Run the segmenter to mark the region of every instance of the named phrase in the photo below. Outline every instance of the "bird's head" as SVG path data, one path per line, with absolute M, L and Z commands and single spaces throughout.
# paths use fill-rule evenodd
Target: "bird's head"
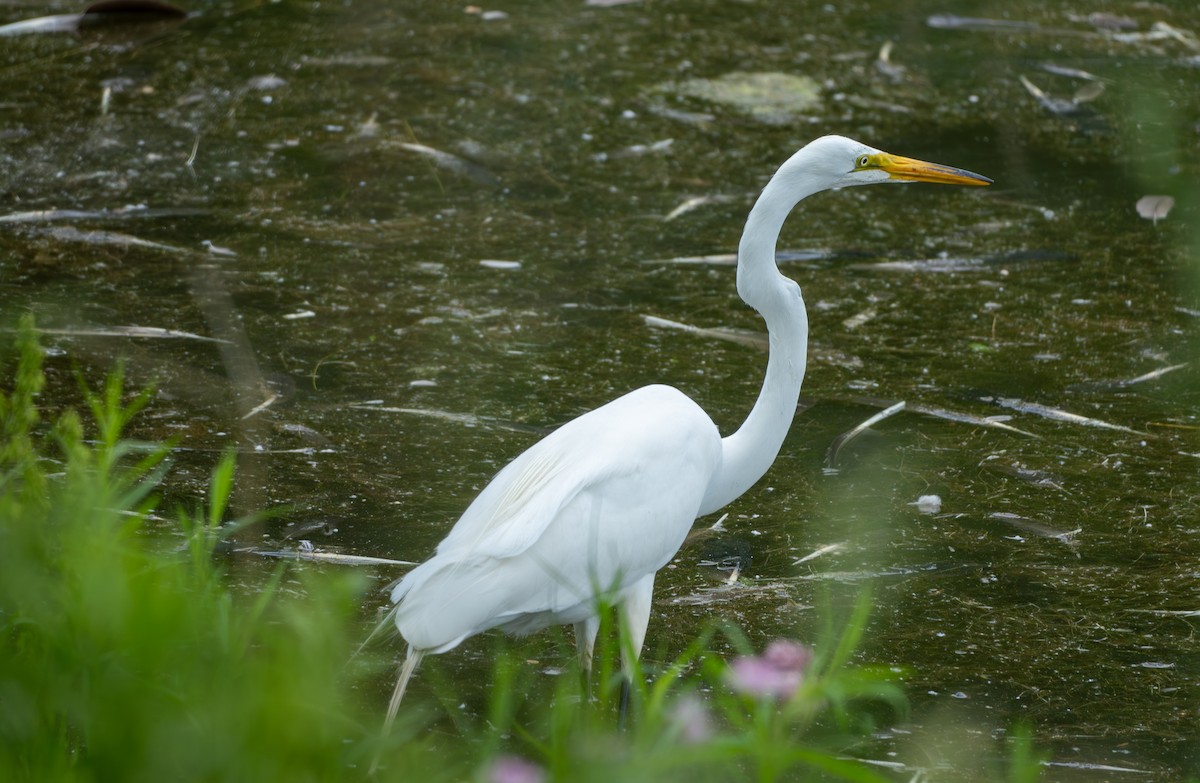
M 894 155 L 842 136 L 830 135 L 815 140 L 798 152 L 784 167 L 794 170 L 797 175 L 820 183 L 820 189 L 895 182 L 923 182 L 979 186 L 991 184 L 992 180 L 966 170 Z

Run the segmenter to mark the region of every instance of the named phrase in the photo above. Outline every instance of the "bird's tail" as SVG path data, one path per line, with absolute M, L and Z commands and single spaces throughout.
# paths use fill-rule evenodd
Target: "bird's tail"
M 408 685 L 408 683 L 424 655 L 423 651 L 416 649 L 410 645 L 405 659 L 400 668 L 396 685 L 389 704 L 384 726 L 384 733 L 388 732 L 395 718 Z

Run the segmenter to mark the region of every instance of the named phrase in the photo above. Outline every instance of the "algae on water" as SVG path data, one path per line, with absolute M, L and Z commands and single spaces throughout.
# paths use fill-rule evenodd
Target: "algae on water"
M 759 121 L 770 124 L 784 124 L 819 107 L 821 102 L 819 85 L 812 77 L 775 72 L 732 72 L 713 79 L 692 79 L 660 86 L 662 91 L 700 99 L 731 107 Z

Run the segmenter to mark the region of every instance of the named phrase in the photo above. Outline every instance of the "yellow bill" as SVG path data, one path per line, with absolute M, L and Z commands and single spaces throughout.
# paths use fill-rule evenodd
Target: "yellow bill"
M 884 153 L 870 156 L 870 167 L 880 169 L 896 180 L 975 186 L 984 186 L 992 184 L 992 180 L 981 175 L 962 169 Z

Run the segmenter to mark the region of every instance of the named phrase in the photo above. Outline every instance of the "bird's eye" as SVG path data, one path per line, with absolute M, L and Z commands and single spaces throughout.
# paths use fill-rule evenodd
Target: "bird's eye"
M 857 162 L 859 168 L 865 168 L 869 166 L 870 162 L 870 157 L 867 155 L 861 155 Z

